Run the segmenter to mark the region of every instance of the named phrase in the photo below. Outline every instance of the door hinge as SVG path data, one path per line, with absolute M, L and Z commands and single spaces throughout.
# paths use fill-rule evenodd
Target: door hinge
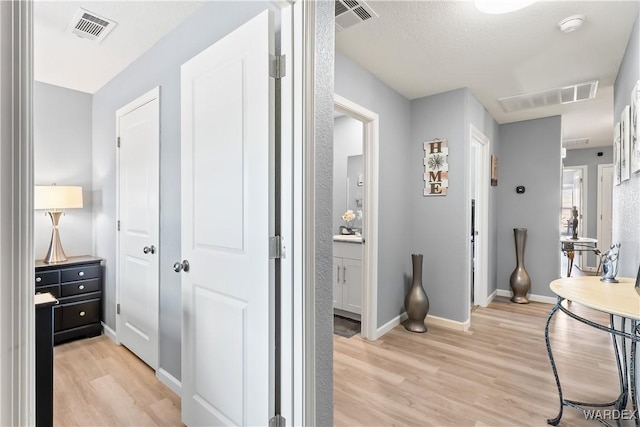
M 117 137 L 117 148 L 120 148 L 120 137 Z
M 120 308 L 120 304 L 119 302 L 116 306 L 116 310 L 118 315 L 119 315 L 121 310 Z
M 121 220 L 118 220 L 117 223 L 117 231 L 120 231 L 120 226 L 121 228 L 120 221 Z
M 286 55 L 270 55 L 270 63 L 269 72 L 270 76 L 276 79 L 280 79 L 286 76 Z
M 286 419 L 280 415 L 279 414 L 272 417 L 269 421 L 269 427 L 286 427 Z
M 269 237 L 269 259 L 280 259 L 285 258 L 285 251 L 284 238 L 280 236 Z

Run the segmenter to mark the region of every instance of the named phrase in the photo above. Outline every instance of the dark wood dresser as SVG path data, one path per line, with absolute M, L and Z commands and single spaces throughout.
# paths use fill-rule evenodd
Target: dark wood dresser
M 60 303 L 54 307 L 54 344 L 77 338 L 101 335 L 103 273 L 100 258 L 89 256 L 79 256 L 77 257 L 69 257 L 67 261 L 54 264 L 45 264 L 40 260 L 36 261 L 35 272 L 35 293 L 51 293 Z

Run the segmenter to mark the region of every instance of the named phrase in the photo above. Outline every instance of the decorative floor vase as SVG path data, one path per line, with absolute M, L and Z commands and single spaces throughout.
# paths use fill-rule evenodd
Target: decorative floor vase
M 427 332 L 427 328 L 423 322 L 426 317 L 429 309 L 429 301 L 422 285 L 422 272 L 423 254 L 412 254 L 413 276 L 411 288 L 405 298 L 405 307 L 408 318 L 404 324 L 404 326 L 408 331 L 422 333 Z
M 516 254 L 516 267 L 510 277 L 510 287 L 513 294 L 511 301 L 515 303 L 525 304 L 529 302 L 526 296 L 531 286 L 531 280 L 529 275 L 524 266 L 524 257 L 527 233 L 527 228 L 514 228 L 514 234 Z

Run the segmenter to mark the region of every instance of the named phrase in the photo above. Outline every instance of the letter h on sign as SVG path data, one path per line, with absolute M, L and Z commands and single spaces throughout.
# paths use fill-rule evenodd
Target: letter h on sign
M 428 141 L 423 143 L 425 153 L 424 164 L 424 179 L 425 183 L 424 190 L 424 196 L 443 196 L 447 194 L 448 182 L 448 149 L 446 140 L 437 140 Z

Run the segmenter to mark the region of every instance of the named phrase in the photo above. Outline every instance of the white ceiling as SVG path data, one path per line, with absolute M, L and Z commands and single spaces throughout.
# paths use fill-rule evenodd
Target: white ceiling
M 204 1 L 74 1 L 36 0 L 34 8 L 34 76 L 35 80 L 93 94 L 194 12 L 202 5 Z M 79 7 L 117 22 L 115 29 L 99 44 L 65 32 L 73 16 Z
M 523 10 L 503 15 L 487 15 L 477 11 L 470 1 L 373 1 L 369 4 L 381 17 L 336 33 L 336 48 L 371 72 L 409 100 L 467 86 L 499 123 L 504 123 L 563 114 L 563 139 L 590 138 L 589 146 L 611 146 L 613 98 L 613 84 L 639 6 L 637 1 L 541 1 Z M 205 1 L 77 1 L 37 0 L 34 7 L 35 53 L 34 75 L 36 80 L 93 94 L 199 8 Z M 504 113 L 496 99 L 596 79 L 600 79 L 597 99 L 573 104 L 542 108 L 515 113 Z M 79 6 L 119 23 L 100 45 L 64 32 Z M 579 12 L 587 17 L 583 28 L 574 33 L 562 34 L 556 24 L 563 18 Z
M 637 1 L 540 1 L 525 9 L 502 15 L 487 15 L 476 10 L 471 1 L 368 1 L 380 17 L 336 33 L 336 49 L 352 59 L 408 99 L 414 99 L 467 86 L 499 123 L 505 123 L 563 114 L 563 139 L 586 137 L 590 139 L 589 147 L 611 145 L 613 124 L 613 84 L 640 5 Z M 596 100 L 535 109 L 513 113 L 505 113 L 497 102 L 498 98 L 533 92 L 596 79 L 600 81 Z M 583 14 L 586 18 L 583 28 L 566 35 L 558 30 L 558 21 L 573 14 Z

